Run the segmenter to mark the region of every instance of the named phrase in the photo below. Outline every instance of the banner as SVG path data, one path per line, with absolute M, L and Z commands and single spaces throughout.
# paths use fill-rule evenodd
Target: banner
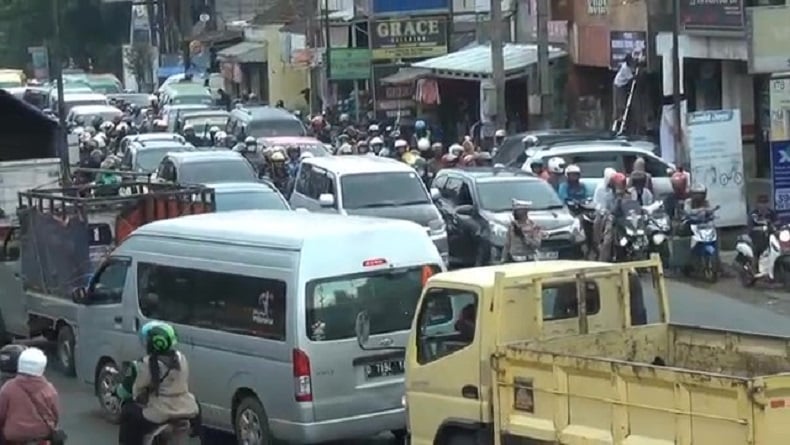
M 377 60 L 412 59 L 436 57 L 447 53 L 448 43 L 448 34 L 447 17 L 443 16 L 433 17 L 413 17 L 402 19 L 393 19 L 381 20 L 374 22 L 370 35 L 370 45 L 372 52 L 372 59 Z
M 716 33 L 727 32 L 741 32 L 745 29 L 744 8 L 744 0 L 719 0 L 715 1 L 705 0 L 678 0 L 680 24 L 685 31 L 701 33 L 712 32 Z
M 335 80 L 365 80 L 370 78 L 371 66 L 371 60 L 370 51 L 366 48 L 330 48 L 330 79 Z
M 647 33 L 643 31 L 610 31 L 610 46 L 611 68 L 617 71 L 628 53 L 635 57 L 641 57 L 646 55 Z

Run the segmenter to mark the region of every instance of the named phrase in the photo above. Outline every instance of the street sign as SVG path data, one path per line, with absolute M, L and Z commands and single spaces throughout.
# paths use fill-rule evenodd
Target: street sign
M 440 56 L 447 53 L 448 43 L 447 27 L 447 16 L 419 16 L 417 17 L 384 19 L 374 22 L 370 37 L 370 44 L 373 60 L 379 60 L 410 59 Z

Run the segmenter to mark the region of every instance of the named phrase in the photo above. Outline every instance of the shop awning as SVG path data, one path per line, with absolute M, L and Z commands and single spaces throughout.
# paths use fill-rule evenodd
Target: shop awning
M 420 78 L 431 74 L 431 70 L 418 68 L 401 68 L 398 72 L 380 79 L 381 82 L 387 84 L 398 84 L 410 82 Z
M 474 46 L 441 56 L 411 64 L 411 67 L 430 70 L 430 76 L 444 78 L 467 79 L 472 80 L 488 78 L 492 77 L 492 67 L 490 46 L 488 44 Z M 508 43 L 503 46 L 504 65 L 506 78 L 522 76 L 526 68 L 537 63 L 537 45 L 529 44 L 518 44 Z M 550 47 L 549 55 L 551 60 L 566 56 L 567 52 L 555 47 Z
M 217 54 L 217 58 L 223 62 L 248 63 L 265 63 L 267 60 L 267 42 L 259 42 L 245 41 L 221 50 Z

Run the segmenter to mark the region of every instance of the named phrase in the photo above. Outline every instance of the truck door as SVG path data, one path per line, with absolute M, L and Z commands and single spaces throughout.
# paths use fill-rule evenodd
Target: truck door
M 20 250 L 19 239 L 19 228 L 12 226 L 5 234 L 0 255 L 0 320 L 3 324 L 0 328 L 0 335 L 9 333 L 20 336 L 28 336 L 28 319 L 26 305 L 26 298 L 23 288 L 21 276 Z
M 458 287 L 433 287 L 427 290 L 418 313 L 418 320 L 412 340 L 416 342 L 408 348 L 409 371 L 406 378 L 407 408 L 412 445 L 433 445 L 437 433 L 449 423 L 459 422 L 475 426 L 482 421 L 481 396 L 480 333 L 476 328 L 479 317 L 478 304 L 480 293 L 477 289 Z M 448 322 L 453 328 L 447 329 Z

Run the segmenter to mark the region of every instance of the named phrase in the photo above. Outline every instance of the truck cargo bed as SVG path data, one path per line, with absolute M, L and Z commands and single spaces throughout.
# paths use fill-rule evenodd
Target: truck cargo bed
M 671 324 L 655 324 L 622 330 L 552 338 L 507 344 L 497 354 L 497 380 L 501 431 L 511 436 L 564 444 L 688 445 L 775 444 L 790 436 L 790 374 L 782 374 L 790 371 L 790 338 L 769 336 Z

